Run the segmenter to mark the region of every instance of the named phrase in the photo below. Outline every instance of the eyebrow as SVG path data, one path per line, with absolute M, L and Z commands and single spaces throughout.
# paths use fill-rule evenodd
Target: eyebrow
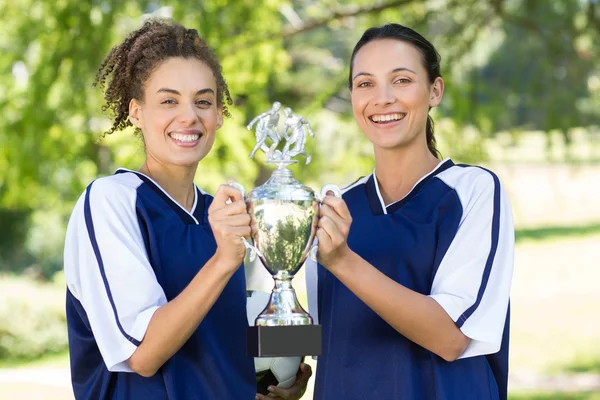
M 181 95 L 181 93 L 176 90 L 167 88 L 162 88 L 157 91 L 157 93 L 161 93 L 161 92 L 165 93 L 169 93 L 177 95 Z M 206 93 L 210 93 L 214 95 L 214 91 L 210 88 L 206 88 L 198 91 L 197 91 L 195 95 L 201 95 Z
M 416 72 L 408 68 L 404 67 L 400 67 L 391 71 L 390 73 L 394 73 L 398 72 L 407 71 L 412 73 L 416 75 Z M 362 76 L 373 76 L 373 74 L 365 72 L 358 72 L 353 78 L 353 82 L 357 77 Z

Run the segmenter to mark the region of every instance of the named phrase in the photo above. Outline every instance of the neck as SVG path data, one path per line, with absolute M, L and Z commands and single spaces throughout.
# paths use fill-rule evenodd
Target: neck
M 197 164 L 192 167 L 184 166 L 165 165 L 151 158 L 147 158 L 143 165 L 139 169 L 140 172 L 150 177 L 178 203 L 187 210 L 191 212 L 195 199 L 195 191 L 193 181 L 197 168 Z
M 426 146 L 420 146 L 416 148 L 384 149 L 375 149 L 376 171 L 376 175 L 381 195 L 386 205 L 400 200 L 406 196 L 420 179 L 429 173 L 438 165 L 441 160 L 437 159 L 429 150 Z

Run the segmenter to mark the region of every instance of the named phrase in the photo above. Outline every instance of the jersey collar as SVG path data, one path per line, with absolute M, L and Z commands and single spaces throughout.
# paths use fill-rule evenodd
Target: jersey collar
M 148 176 L 138 171 L 134 171 L 124 168 L 120 168 L 114 173 L 116 174 L 129 172 L 135 174 L 151 188 L 159 197 L 163 199 L 178 216 L 187 224 L 203 224 L 204 197 L 194 183 L 194 203 L 190 213 L 169 195 L 158 183 Z
M 443 171 L 453 166 L 454 164 L 450 158 L 441 161 L 432 171 L 425 175 L 416 183 L 408 194 L 403 198 L 386 206 L 380 192 L 375 170 L 368 180 L 366 186 L 368 200 L 371 210 L 374 215 L 382 215 L 392 213 L 399 209 L 418 193 L 423 186 L 432 178 Z

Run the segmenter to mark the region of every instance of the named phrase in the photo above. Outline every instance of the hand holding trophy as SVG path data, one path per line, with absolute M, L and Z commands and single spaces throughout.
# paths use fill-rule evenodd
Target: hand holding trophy
M 268 181 L 250 192 L 246 198 L 247 209 L 251 217 L 252 244 L 244 239 L 251 261 L 258 257 L 275 281 L 268 304 L 255 320 L 255 325 L 248 328 L 247 341 L 248 354 L 255 357 L 266 357 L 320 355 L 321 351 L 321 327 L 313 324 L 313 318 L 300 306 L 291 283 L 292 279 L 304 263 L 310 252 L 314 259 L 316 247 L 311 251 L 315 237 L 319 204 L 328 191 L 332 191 L 340 198 L 340 189 L 333 185 L 326 185 L 319 195 L 310 188 L 299 183 L 287 167 L 297 162 L 291 158 L 301 155 L 306 156 L 306 165 L 312 159 L 304 150 L 307 134 L 315 136 L 307 120 L 293 113 L 290 108 L 283 109 L 285 116 L 283 136 L 285 140 L 283 151 L 275 149 L 281 140 L 278 130 L 280 103 L 275 101 L 273 108 L 259 115 L 248 126 L 248 130 L 256 123 L 256 145 L 250 155 L 251 159 L 259 148 L 265 152 L 267 162 L 277 167 Z M 231 183 L 236 187 L 244 194 L 244 189 L 237 183 Z M 266 146 L 265 141 L 270 138 L 272 142 L 271 146 Z

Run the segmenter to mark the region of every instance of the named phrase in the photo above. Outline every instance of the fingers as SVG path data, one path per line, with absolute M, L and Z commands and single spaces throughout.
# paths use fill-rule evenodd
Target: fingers
M 342 219 L 347 220 L 351 222 L 352 220 L 351 216 L 346 203 L 343 199 L 328 194 L 332 191 L 327 191 L 328 195 L 323 199 L 323 204 L 328 206 L 332 208 Z
M 319 229 L 316 233 L 316 236 L 318 240 L 318 244 L 320 250 L 324 248 L 328 249 L 332 247 L 332 240 L 330 235 L 323 229 Z M 320 252 L 317 253 L 319 258 L 320 260 Z
M 295 383 L 289 388 L 285 389 L 274 386 L 269 386 L 268 389 L 270 393 L 266 396 L 259 394 L 256 395 L 256 399 L 265 400 L 277 399 L 290 400 L 296 400 L 301 398 L 304 393 L 308 382 L 312 374 L 311 366 L 305 363 L 301 363 L 298 373 L 298 377 Z
M 337 244 L 341 244 L 341 241 L 345 241 L 349 233 L 351 224 L 351 220 L 343 219 L 333 208 L 325 204 L 320 207 L 320 215 L 318 223 L 319 231 L 324 229 L 332 239 L 337 238 L 333 241 Z
M 215 206 L 215 210 L 221 209 L 227 205 L 226 203 L 228 199 L 233 203 L 240 200 L 243 202 L 242 194 L 239 190 L 227 184 L 222 184 L 224 185 L 220 185 L 217 191 L 213 200 L 213 204 L 211 204 L 211 207 Z
M 250 226 L 251 218 L 249 214 L 245 213 L 237 213 L 232 215 L 224 214 L 214 214 L 211 219 L 212 223 L 217 223 L 222 222 L 227 224 L 227 225 L 236 227 L 243 226 Z
M 266 398 L 269 399 L 291 399 L 295 397 L 291 397 L 291 391 L 293 387 L 289 389 L 284 389 L 274 386 L 269 386 L 268 391 L 269 389 L 269 393 Z
M 312 369 L 310 365 L 305 363 L 301 363 L 300 368 L 303 377 L 306 377 L 307 382 L 308 380 L 312 375 Z
M 237 200 L 228 204 L 219 205 L 216 201 L 216 196 L 215 199 L 209 208 L 209 216 L 229 216 L 239 214 L 243 214 L 247 213 L 246 204 L 242 199 Z
M 228 237 L 250 237 L 251 233 L 251 229 L 250 226 L 226 226 L 219 229 L 219 234 L 223 237 L 227 238 Z
M 332 207 L 324 203 L 319 210 L 319 223 L 323 220 L 329 220 L 333 222 L 336 226 L 341 227 L 348 224 Z

